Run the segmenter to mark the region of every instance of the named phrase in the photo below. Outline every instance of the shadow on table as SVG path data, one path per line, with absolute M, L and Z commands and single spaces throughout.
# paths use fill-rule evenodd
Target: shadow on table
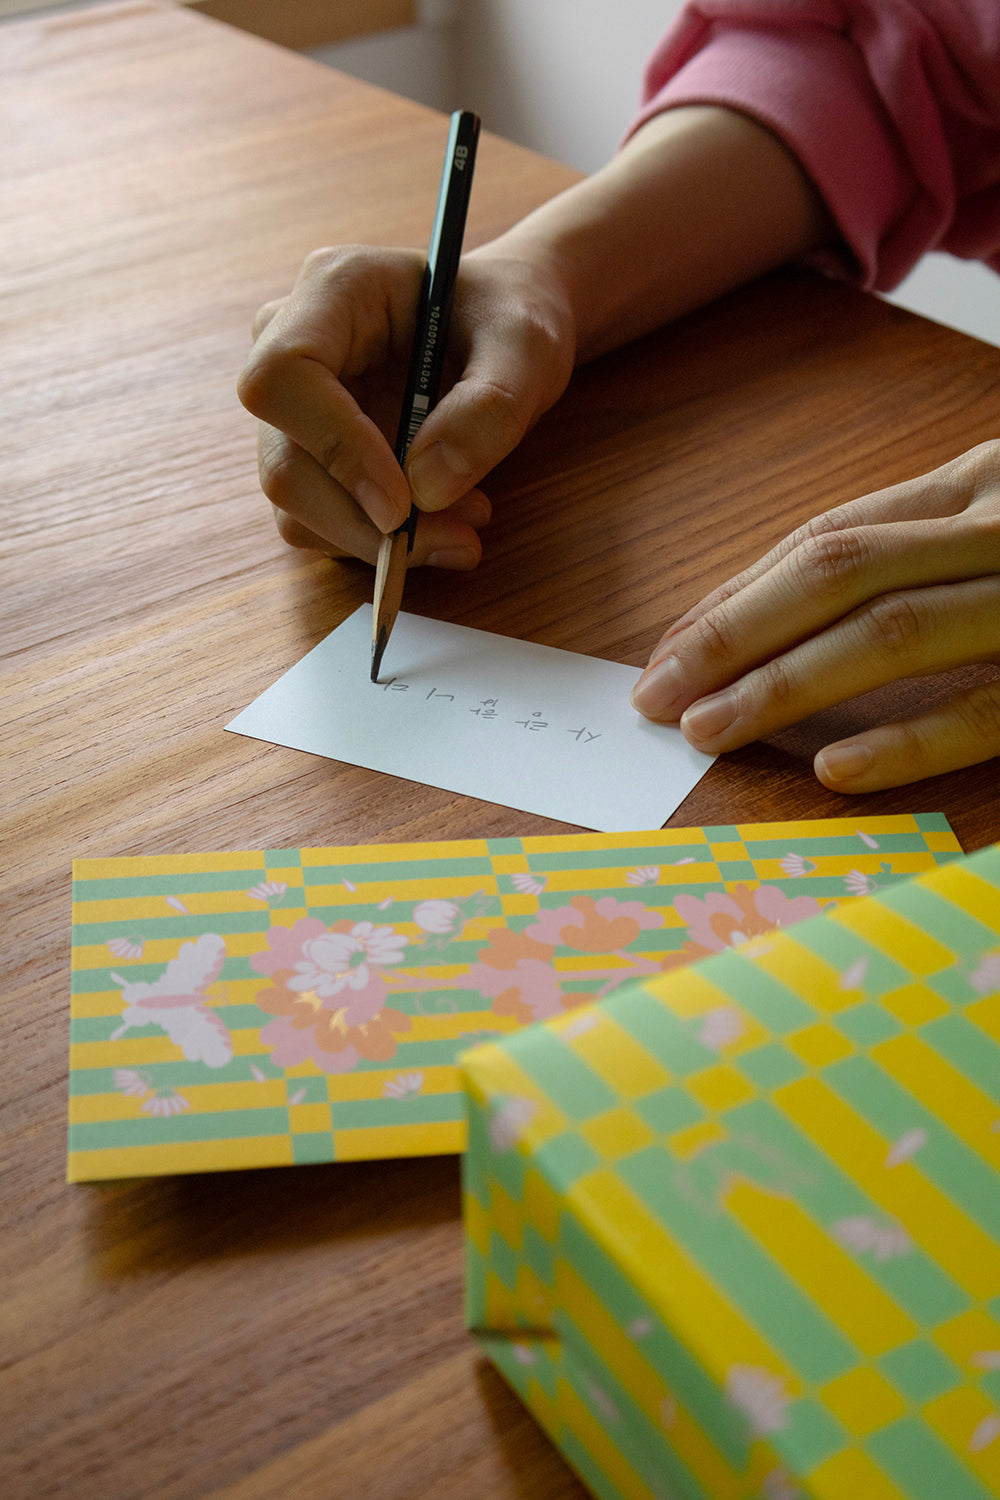
M 461 1205 L 458 1157 L 438 1157 L 240 1171 L 124 1181 L 81 1188 L 89 1197 L 86 1225 L 93 1268 L 102 1277 L 145 1275 L 210 1262 L 330 1245 L 343 1249 L 368 1239 L 415 1236 L 453 1224 L 456 1243 L 460 1236 Z

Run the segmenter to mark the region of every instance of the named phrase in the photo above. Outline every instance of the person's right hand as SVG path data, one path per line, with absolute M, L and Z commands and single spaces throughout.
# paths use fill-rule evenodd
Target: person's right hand
M 419 251 L 354 246 L 317 251 L 307 258 L 289 297 L 264 305 L 254 321 L 254 347 L 239 380 L 239 399 L 260 420 L 259 465 L 262 488 L 274 507 L 279 533 L 290 544 L 375 562 L 381 538 L 406 519 L 412 498 L 422 512 L 410 563 L 471 570 L 482 555 L 478 531 L 490 518 L 490 502 L 476 486 L 563 392 L 574 364 L 575 336 L 569 301 L 553 270 L 495 242 L 465 256 L 460 266 L 451 321 L 445 392 L 412 441 L 403 473 L 392 453 L 424 264 Z

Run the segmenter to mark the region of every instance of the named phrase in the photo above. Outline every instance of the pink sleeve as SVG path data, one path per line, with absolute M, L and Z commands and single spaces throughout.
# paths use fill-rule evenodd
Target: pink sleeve
M 649 62 L 643 104 L 632 130 L 663 109 L 695 103 L 722 104 L 761 121 L 785 141 L 817 185 L 840 228 L 844 247 L 834 267 L 868 287 L 883 290 L 895 285 L 928 248 L 986 261 L 1000 271 L 1000 5 L 994 0 L 702 0 L 688 6 Z

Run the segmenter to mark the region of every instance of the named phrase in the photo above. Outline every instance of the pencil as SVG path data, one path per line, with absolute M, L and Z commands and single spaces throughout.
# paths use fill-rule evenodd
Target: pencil
M 402 467 L 411 441 L 438 400 L 452 303 L 460 258 L 480 125 L 479 117 L 468 111 L 456 111 L 452 115 L 434 222 L 419 299 L 413 343 L 395 445 L 395 457 Z M 401 603 L 408 559 L 412 551 L 419 511 L 412 502 L 408 519 L 395 531 L 382 539 L 378 556 L 374 591 L 371 678 L 376 683 L 382 660 Z

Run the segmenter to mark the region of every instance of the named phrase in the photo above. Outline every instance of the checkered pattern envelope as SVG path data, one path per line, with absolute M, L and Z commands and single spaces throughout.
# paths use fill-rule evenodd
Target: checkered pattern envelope
M 604 1002 L 469 1053 L 462 1063 L 471 1112 L 466 1174 L 469 1323 L 486 1350 L 600 1500 L 986 1500 L 1000 1494 L 1000 845 L 784 931 L 770 931 L 688 968 L 634 984 Z

